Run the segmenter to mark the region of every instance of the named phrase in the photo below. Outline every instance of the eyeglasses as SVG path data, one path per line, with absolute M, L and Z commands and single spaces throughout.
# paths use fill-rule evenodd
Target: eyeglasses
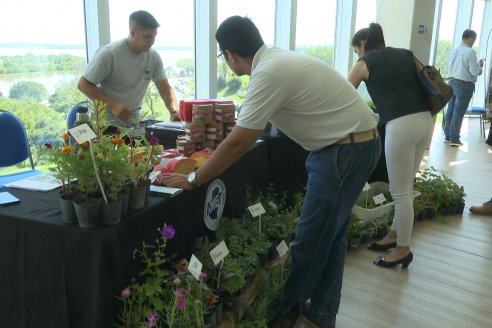
M 220 50 L 219 56 L 218 54 L 217 58 L 220 58 L 225 55 L 225 52 L 221 51 Z

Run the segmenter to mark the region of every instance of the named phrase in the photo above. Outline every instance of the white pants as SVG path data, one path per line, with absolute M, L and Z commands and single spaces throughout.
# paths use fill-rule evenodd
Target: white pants
M 389 180 L 389 190 L 395 203 L 395 209 L 393 221 L 391 229 L 397 231 L 397 244 L 400 246 L 409 246 L 413 225 L 414 216 L 413 203 L 413 186 L 414 178 L 419 168 L 425 149 L 431 142 L 433 127 L 433 121 L 430 112 L 420 112 L 414 114 L 408 115 L 392 120 L 386 124 L 385 151 L 387 168 Z

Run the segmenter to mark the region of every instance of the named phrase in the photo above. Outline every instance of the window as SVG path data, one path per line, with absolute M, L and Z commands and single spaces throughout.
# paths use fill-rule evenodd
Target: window
M 376 0 L 358 0 L 357 5 L 355 32 L 362 28 L 367 28 L 371 22 L 376 22 L 376 18 L 377 6 Z M 373 107 L 372 101 L 367 90 L 365 83 L 361 83 L 357 90 L 360 95 Z M 354 53 L 352 57 L 354 65 L 358 59 L 357 55 Z
M 145 10 L 152 14 L 160 24 L 155 43 L 153 47 L 161 56 L 168 79 L 176 94 L 177 99 L 183 99 L 194 98 L 195 69 L 194 58 L 194 0 L 142 0 L 138 1 L 130 0 L 109 0 L 111 42 L 128 37 L 129 30 L 128 20 L 131 13 L 138 10 Z M 149 112 L 149 117 L 163 120 L 167 120 L 169 116 L 167 112 L 155 86 L 152 82 L 144 99 L 143 110 Z
M 333 65 L 336 15 L 336 0 L 298 0 L 297 7 L 296 42 L 296 51 L 314 56 L 324 61 L 330 65 Z
M 439 34 L 436 58 L 435 63 L 436 68 L 440 69 L 441 75 L 446 78 L 448 74 L 448 60 L 449 54 L 453 46 L 454 30 L 457 12 L 458 0 L 448 0 L 442 2 L 442 7 L 440 17 Z
M 76 103 L 86 98 L 75 88 L 85 63 L 85 45 L 83 0 L 48 0 L 42 1 L 20 0 L 3 0 L 2 5 L 2 13 L 23 13 L 17 14 L 3 15 L 0 21 L 0 28 L 3 32 L 0 37 L 0 108 L 13 112 L 23 121 L 31 141 L 35 161 L 39 159 L 39 145 L 59 139 L 59 135 L 65 130 L 65 121 L 68 110 Z
M 275 0 L 251 0 L 247 1 L 241 0 L 217 0 L 218 14 L 218 25 L 230 16 L 236 15 L 249 17 L 255 23 L 266 45 L 272 46 L 274 42 L 275 20 Z M 218 60 L 217 65 L 217 98 L 227 98 L 239 103 L 243 101 L 246 95 L 246 90 L 249 80 L 248 76 L 237 77 L 228 67 L 222 55 Z

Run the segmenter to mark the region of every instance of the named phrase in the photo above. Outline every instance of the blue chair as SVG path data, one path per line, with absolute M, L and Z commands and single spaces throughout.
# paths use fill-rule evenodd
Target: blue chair
M 87 107 L 89 106 L 89 102 L 87 101 L 83 101 L 74 105 L 69 111 L 67 117 L 67 130 L 72 128 L 76 118 L 77 109 L 81 106 Z
M 469 117 L 478 116 L 480 119 L 480 133 L 485 139 L 485 127 L 486 115 L 487 111 L 486 109 L 482 107 L 478 107 L 474 106 L 475 107 L 470 107 L 466 110 L 465 114 Z
M 76 104 L 70 109 L 68 113 L 66 122 L 67 128 L 67 130 L 71 129 L 76 119 L 77 109 L 81 106 L 89 107 L 89 101 L 83 101 Z M 74 140 L 72 136 L 70 139 L 70 144 L 74 144 Z
M 4 186 L 7 183 L 26 178 L 40 173 L 40 171 L 35 170 L 35 168 L 31 153 L 27 135 L 24 125 L 14 114 L 6 111 L 0 110 L 0 140 L 3 140 L 0 144 L 0 168 L 10 167 L 21 163 L 28 159 L 30 160 L 31 170 L 22 171 L 17 173 L 5 175 L 0 175 L 0 188 Z

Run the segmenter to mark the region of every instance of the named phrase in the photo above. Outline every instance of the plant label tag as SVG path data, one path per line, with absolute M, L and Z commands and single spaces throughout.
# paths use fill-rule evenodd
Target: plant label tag
M 370 187 L 369 183 L 366 182 L 362 190 L 363 191 L 367 191 L 371 188 Z
M 69 132 L 79 144 L 81 144 L 87 141 L 89 141 L 96 137 L 96 135 L 92 129 L 91 129 L 87 123 L 69 129 Z
M 257 204 L 252 205 L 248 207 L 248 209 L 253 217 L 256 217 L 267 212 L 265 210 L 261 203 L 257 203 Z
M 286 240 L 282 240 L 276 247 L 276 249 L 280 257 L 283 257 L 288 252 L 289 248 L 285 241 Z
M 194 276 L 196 280 L 199 280 L 201 271 L 203 266 L 203 265 L 193 253 L 190 260 L 190 261 L 188 265 L 188 269 L 193 276 Z
M 229 253 L 229 251 L 226 245 L 225 241 L 221 241 L 211 252 L 210 250 L 210 254 L 214 263 L 214 265 L 216 265 L 226 257 Z
M 375 204 L 379 205 L 380 204 L 386 201 L 386 199 L 383 193 L 377 195 L 372 197 L 373 201 L 374 199 Z

